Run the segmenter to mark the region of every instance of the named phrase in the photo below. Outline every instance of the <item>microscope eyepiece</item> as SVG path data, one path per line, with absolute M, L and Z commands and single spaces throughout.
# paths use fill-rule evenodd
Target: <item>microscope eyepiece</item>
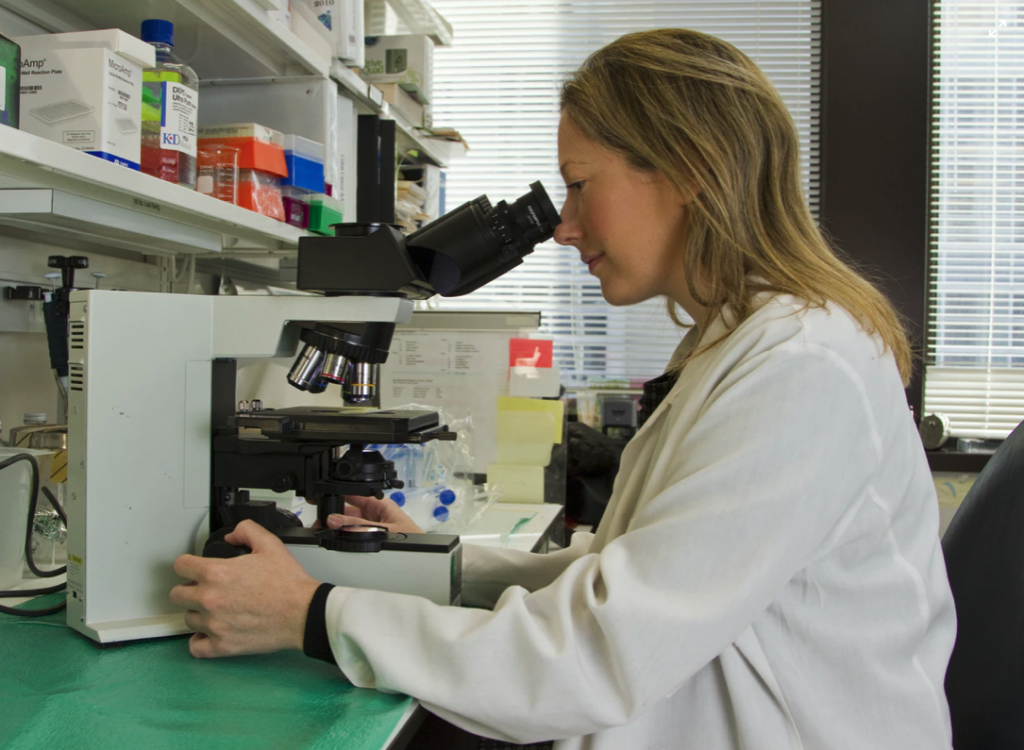
M 492 206 L 485 195 L 465 204 L 407 237 L 406 244 L 410 255 L 426 276 L 433 290 L 444 296 L 459 296 L 472 292 L 520 264 L 525 256 L 533 252 L 535 245 L 551 238 L 560 220 L 558 213 L 540 182 L 534 182 L 527 193 L 511 204 L 504 201 Z
M 502 200 L 493 206 L 485 195 L 466 203 L 406 237 L 392 223 L 333 224 L 334 237 L 304 237 L 299 239 L 297 289 L 332 295 L 400 296 L 409 299 L 426 299 L 434 295 L 459 296 L 470 293 L 519 265 L 537 244 L 551 238 L 561 218 L 540 182 L 533 182 L 528 192 L 510 204 Z M 314 393 L 323 392 L 329 384 L 341 384 L 345 404 L 368 404 L 376 398 L 379 365 L 387 360 L 395 324 L 367 322 L 356 330 L 347 330 L 345 325 L 317 323 L 310 328 L 304 322 L 301 338 L 305 345 L 287 378 L 294 387 Z
M 403 236 L 394 225 L 386 224 L 334 224 L 335 237 L 302 237 L 299 242 L 297 288 L 332 295 L 392 295 L 415 299 L 426 299 L 434 295 L 457 296 L 468 294 L 519 265 L 537 244 L 551 238 L 560 220 L 559 214 L 540 182 L 533 182 L 528 192 L 510 204 L 502 200 L 493 206 L 485 195 L 460 206 L 408 236 Z

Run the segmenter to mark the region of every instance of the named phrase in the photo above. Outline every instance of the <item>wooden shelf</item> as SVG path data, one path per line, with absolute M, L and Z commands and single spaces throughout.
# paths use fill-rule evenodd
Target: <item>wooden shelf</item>
M 81 226 L 81 239 L 98 244 L 108 241 L 111 246 L 131 249 L 152 254 L 182 252 L 194 241 L 196 253 L 216 252 L 218 243 L 222 250 L 258 249 L 276 251 L 295 251 L 305 231 L 245 209 L 103 160 L 18 130 L 0 127 L 0 204 L 0 223 L 25 228 L 35 214 L 41 232 L 47 225 L 39 210 L 40 202 L 46 198 L 36 191 L 53 191 L 62 207 L 50 228 L 63 233 L 74 232 L 74 216 L 82 213 L 83 201 L 65 197 L 72 196 L 97 203 L 97 209 L 108 207 L 110 222 L 118 221 L 119 225 L 109 225 L 106 232 L 96 223 Z M 4 190 L 13 190 L 5 202 Z

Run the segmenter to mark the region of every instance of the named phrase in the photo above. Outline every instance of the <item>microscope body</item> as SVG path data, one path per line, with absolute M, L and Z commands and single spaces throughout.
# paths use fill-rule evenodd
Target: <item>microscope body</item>
M 181 610 L 169 604 L 168 592 L 183 580 L 174 574 L 173 563 L 183 553 L 196 552 L 196 540 L 225 525 L 214 513 L 225 498 L 219 496 L 217 438 L 266 450 L 277 439 L 280 454 L 302 455 L 329 471 L 338 443 L 284 439 L 262 435 L 253 425 L 228 427 L 233 417 L 250 418 L 253 414 L 236 414 L 235 379 L 238 359 L 292 357 L 299 347 L 301 326 L 296 321 L 401 323 L 409 319 L 413 303 L 398 297 L 213 296 L 153 294 L 109 291 L 80 291 L 71 293 L 69 349 L 68 624 L 100 644 L 188 633 Z M 460 552 L 456 539 L 436 540 L 435 551 L 422 552 L 419 545 L 395 552 L 394 543 L 376 553 L 339 551 L 318 547 L 330 560 L 307 543 L 297 556 L 308 560 L 322 580 L 331 581 L 330 569 L 338 569 L 335 582 L 358 586 L 345 570 L 358 568 L 344 561 L 354 557 L 383 560 L 397 583 L 404 585 L 401 569 L 422 566 L 421 556 L 433 555 L 449 592 L 444 604 L 457 599 L 458 576 L 451 572 Z M 441 431 L 435 416 L 422 418 L 408 437 L 415 441 Z M 268 464 L 270 454 L 256 450 L 241 461 L 257 468 Z M 331 399 L 320 412 L 344 412 L 340 399 Z M 234 454 L 230 446 L 220 445 L 222 459 Z M 222 428 L 237 435 L 214 435 Z M 226 489 L 262 486 L 256 483 Z
M 68 323 L 68 624 L 100 644 L 187 633 L 181 610 L 169 605 L 168 592 L 181 581 L 171 566 L 183 552 L 230 558 L 247 552 L 224 539 L 237 522 L 251 518 L 276 534 L 317 580 L 426 596 L 439 604 L 458 604 L 461 579 L 461 548 L 455 536 L 389 534 L 386 529 L 363 524 L 336 530 L 308 529 L 273 503 L 250 500 L 248 489 L 290 490 L 317 503 L 319 519 L 343 510 L 345 494 L 382 496 L 383 490 L 402 486 L 391 465 L 364 445 L 454 438 L 431 412 L 353 412 L 334 399 L 317 408 L 237 410 L 236 394 L 237 359 L 297 357 L 286 379 L 293 387 L 316 394 L 337 383 L 347 405 L 373 402 L 376 367 L 386 359 L 395 323 L 409 322 L 415 299 L 465 295 L 519 265 L 538 243 L 551 238 L 560 217 L 539 181 L 517 201 L 492 205 L 483 195 L 405 237 L 389 224 L 335 225 L 335 237 L 304 237 L 299 240 L 297 288 L 310 296 L 202 296 L 71 290 Z

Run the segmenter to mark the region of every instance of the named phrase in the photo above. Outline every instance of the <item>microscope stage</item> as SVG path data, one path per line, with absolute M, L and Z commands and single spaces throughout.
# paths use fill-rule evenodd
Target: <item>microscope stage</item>
M 229 424 L 240 429 L 258 429 L 265 437 L 283 440 L 337 442 L 385 443 L 413 443 L 445 438 L 448 433 L 440 426 L 438 413 L 424 410 L 386 410 L 368 411 L 339 408 L 295 407 L 277 410 L 267 409 L 261 411 L 237 414 L 229 418 Z

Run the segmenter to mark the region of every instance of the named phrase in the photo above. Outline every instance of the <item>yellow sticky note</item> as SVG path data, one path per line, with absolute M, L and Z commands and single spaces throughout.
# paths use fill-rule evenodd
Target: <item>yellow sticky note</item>
M 552 447 L 552 429 L 553 417 L 550 413 L 534 411 L 499 411 L 497 417 L 497 463 L 502 464 L 544 466 L 550 463 Z
M 500 502 L 527 503 L 544 503 L 544 468 L 537 466 L 513 466 L 492 464 L 487 466 L 487 480 L 489 485 L 493 484 L 497 486 L 501 495 Z
M 499 414 L 503 411 L 514 411 L 543 412 L 550 413 L 554 419 L 553 430 L 553 443 L 561 444 L 562 438 L 565 403 L 560 400 L 537 399 L 529 398 L 500 396 L 498 400 L 498 408 Z

